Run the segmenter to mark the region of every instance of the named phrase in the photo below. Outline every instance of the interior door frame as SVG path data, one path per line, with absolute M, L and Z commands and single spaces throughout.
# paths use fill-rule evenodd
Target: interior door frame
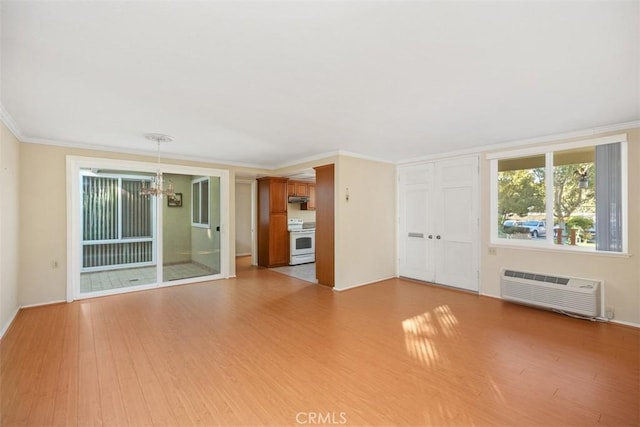
M 122 160 L 68 155 L 66 159 L 67 238 L 67 282 L 66 299 L 68 303 L 77 299 L 92 298 L 100 295 L 93 293 L 86 295 L 80 294 L 80 269 L 81 259 L 80 228 L 81 218 L 80 175 L 81 169 L 93 168 L 109 170 L 116 170 L 153 173 L 157 172 L 198 176 L 214 176 L 220 178 L 220 235 L 221 245 L 220 262 L 221 272 L 216 275 L 178 280 L 167 283 L 160 283 L 160 269 L 157 270 L 158 279 L 155 284 L 137 286 L 133 288 L 120 288 L 109 293 L 114 294 L 149 289 L 165 286 L 180 285 L 202 281 L 204 277 L 208 280 L 228 278 L 230 269 L 230 236 L 235 235 L 235 230 L 232 234 L 229 225 L 229 196 L 230 192 L 229 171 L 222 169 L 195 167 L 170 164 Z M 156 230 L 157 252 L 156 265 L 161 266 L 163 261 L 162 246 L 162 200 L 156 199 L 157 209 Z
M 251 184 L 251 205 L 250 209 L 251 209 L 250 215 L 251 219 L 251 232 L 250 236 L 251 244 L 251 264 L 255 266 L 257 263 L 257 236 L 256 232 L 257 218 L 257 181 L 254 179 L 236 178 L 235 183 L 246 184 Z

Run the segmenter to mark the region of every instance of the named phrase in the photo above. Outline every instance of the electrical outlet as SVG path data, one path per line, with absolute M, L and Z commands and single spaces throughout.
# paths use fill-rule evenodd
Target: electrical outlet
M 605 310 L 605 317 L 610 320 L 614 319 L 615 315 L 615 309 L 612 307 L 606 307 Z
M 53 260 L 52 263 L 52 268 L 54 269 L 58 268 L 59 265 L 57 260 Z
M 488 250 L 488 254 L 491 255 L 496 255 L 497 253 L 497 251 L 495 247 L 489 247 Z

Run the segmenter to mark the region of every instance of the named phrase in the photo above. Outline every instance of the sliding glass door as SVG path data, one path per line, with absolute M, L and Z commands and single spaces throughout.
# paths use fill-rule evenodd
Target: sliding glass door
M 156 248 L 156 207 L 154 201 L 148 196 L 140 195 L 140 189 L 150 178 L 144 175 L 137 175 L 129 171 L 112 171 L 105 173 L 88 170 L 80 170 L 82 208 L 81 213 L 81 244 L 82 250 L 80 292 L 85 294 L 157 283 Z
M 70 241 L 68 269 L 70 276 L 66 300 L 90 297 L 177 284 L 228 277 L 228 247 L 225 243 L 225 224 L 228 219 L 228 172 L 219 170 L 163 165 L 162 177 L 166 188 L 170 182 L 175 194 L 149 195 L 142 190 L 150 187 L 157 173 L 151 164 L 69 156 L 67 164 L 69 188 L 68 232 Z

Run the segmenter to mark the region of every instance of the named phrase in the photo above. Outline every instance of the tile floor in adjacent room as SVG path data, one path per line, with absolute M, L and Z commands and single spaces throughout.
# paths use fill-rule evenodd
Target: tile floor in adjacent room
M 317 283 L 316 272 L 316 263 L 308 263 L 306 264 L 294 265 L 272 268 L 271 270 L 300 279 L 306 281 L 313 283 Z
M 122 269 L 84 273 L 81 274 L 81 293 L 109 290 L 119 288 L 137 286 L 156 283 L 156 266 Z M 206 276 L 219 273 L 216 271 L 199 264 L 189 263 L 168 265 L 164 267 L 164 280 L 169 281 L 194 277 Z

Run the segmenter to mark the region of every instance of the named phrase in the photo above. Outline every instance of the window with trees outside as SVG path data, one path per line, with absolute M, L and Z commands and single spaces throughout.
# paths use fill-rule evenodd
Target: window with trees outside
M 585 251 L 626 252 L 626 199 L 626 136 L 622 135 L 575 143 L 570 143 L 537 150 L 527 149 L 490 155 L 492 171 L 492 242 L 516 245 L 534 245 Z

